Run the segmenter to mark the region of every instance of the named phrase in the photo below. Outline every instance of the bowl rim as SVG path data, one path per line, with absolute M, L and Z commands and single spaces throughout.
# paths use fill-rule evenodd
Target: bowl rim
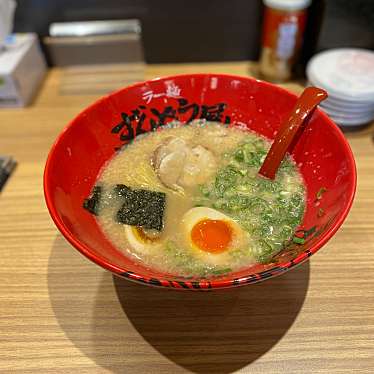
M 51 165 L 56 149 L 66 133 L 82 115 L 110 97 L 114 96 L 121 92 L 133 89 L 155 81 L 171 80 L 177 78 L 186 78 L 221 77 L 227 79 L 238 79 L 256 82 L 297 98 L 297 95 L 282 87 L 255 78 L 231 74 L 211 73 L 195 73 L 193 74 L 182 74 L 159 77 L 130 85 L 114 91 L 96 100 L 77 114 L 65 127 L 59 134 L 50 149 L 46 162 L 43 177 L 43 187 L 46 204 L 49 212 L 56 226 L 68 242 L 87 258 L 105 269 L 135 282 L 161 287 L 181 289 L 215 289 L 235 287 L 254 283 L 277 276 L 302 263 L 326 244 L 342 225 L 348 214 L 353 203 L 357 185 L 357 170 L 353 154 L 349 144 L 339 127 L 322 111 L 317 108 L 318 113 L 329 125 L 331 129 L 339 139 L 345 151 L 352 166 L 351 183 L 347 202 L 342 212 L 335 223 L 331 226 L 321 235 L 320 239 L 309 248 L 302 252 L 294 259 L 276 265 L 264 271 L 245 275 L 239 278 L 208 279 L 192 281 L 178 281 L 166 278 L 148 278 L 139 273 L 132 272 L 115 265 L 91 252 L 90 247 L 82 243 L 72 235 L 59 216 L 53 203 L 52 192 L 49 185 Z

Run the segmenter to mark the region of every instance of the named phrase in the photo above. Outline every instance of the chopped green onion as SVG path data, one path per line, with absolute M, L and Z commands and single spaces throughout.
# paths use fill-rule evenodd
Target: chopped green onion
M 294 237 L 293 238 L 293 242 L 297 244 L 303 244 L 305 243 L 305 239 L 304 238 Z
M 211 271 L 212 274 L 216 275 L 220 275 L 228 273 L 232 271 L 232 269 L 228 267 L 226 268 L 218 268 Z
M 308 230 L 305 230 L 304 234 L 304 238 L 306 238 L 313 234 L 317 229 L 317 228 L 318 227 L 314 226 Z
M 322 195 L 328 190 L 324 187 L 321 187 L 318 191 L 316 195 L 316 200 L 320 200 L 322 197 Z
M 278 175 L 276 180 L 272 181 L 257 177 L 258 168 L 261 164 L 262 158 L 266 156 L 267 150 L 265 142 L 252 139 L 241 144 L 233 151 L 227 154 L 227 164 L 220 168 L 214 179 L 206 184 L 200 186 L 200 198 L 196 200 L 195 205 L 204 202 L 204 206 L 210 206 L 221 211 L 240 223 L 244 230 L 248 232 L 257 245 L 253 252 L 256 260 L 262 263 L 268 263 L 275 254 L 288 244 L 293 233 L 300 222 L 304 212 L 305 204 L 304 187 L 291 177 L 297 173 L 296 165 L 291 158 L 286 158 L 281 167 L 282 172 Z M 313 234 L 314 227 L 308 234 Z M 303 235 L 302 242 L 307 238 Z M 210 274 L 216 269 L 212 268 Z

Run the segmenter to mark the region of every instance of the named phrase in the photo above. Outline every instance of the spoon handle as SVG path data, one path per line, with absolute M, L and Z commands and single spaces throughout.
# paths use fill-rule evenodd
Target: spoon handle
M 327 92 L 321 89 L 314 87 L 307 87 L 298 99 L 295 106 L 287 120 L 283 122 L 261 167 L 259 174 L 269 179 L 274 179 L 279 166 L 285 155 L 297 132 L 301 125 L 309 119 L 312 112 L 320 102 L 327 98 Z

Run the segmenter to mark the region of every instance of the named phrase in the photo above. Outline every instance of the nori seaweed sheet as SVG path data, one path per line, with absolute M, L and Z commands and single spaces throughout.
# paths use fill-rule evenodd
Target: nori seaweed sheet
M 117 184 L 115 188 L 114 189 L 114 193 L 119 196 L 125 198 L 131 198 L 133 191 L 132 189 L 123 184 Z
M 163 220 L 166 198 L 166 194 L 162 192 L 151 191 L 142 189 L 132 189 L 124 185 L 117 185 L 115 188 L 115 192 L 125 201 L 117 213 L 116 218 L 118 222 L 129 225 L 142 227 L 146 229 L 153 229 L 159 231 L 163 230 Z
M 99 214 L 100 206 L 100 202 L 102 194 L 102 187 L 100 186 L 95 186 L 92 191 L 91 195 L 83 201 L 83 208 L 90 212 L 91 213 L 97 216 Z

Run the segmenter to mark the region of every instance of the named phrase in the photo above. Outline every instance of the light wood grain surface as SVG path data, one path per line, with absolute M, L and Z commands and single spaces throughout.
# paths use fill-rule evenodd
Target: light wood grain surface
M 0 196 L 0 373 L 233 373 L 374 373 L 374 151 L 373 142 L 374 126 L 347 135 L 356 159 L 358 171 L 358 190 L 354 205 L 346 222 L 333 239 L 307 263 L 276 279 L 234 290 L 208 293 L 190 293 L 149 288 L 116 278 L 82 257 L 62 237 L 54 226 L 45 207 L 42 188 L 42 175 L 47 152 L 58 133 L 79 111 L 97 98 L 97 94 L 65 94 L 71 85 L 72 73 L 54 70 L 50 73 L 33 105 L 23 110 L 0 110 L 0 153 L 14 155 L 20 164 Z M 253 72 L 247 63 L 153 66 L 146 68 L 146 78 L 185 72 L 222 72 L 245 75 Z M 126 71 L 117 71 L 118 85 L 127 80 Z M 300 92 L 300 85 L 288 85 L 292 89 Z

